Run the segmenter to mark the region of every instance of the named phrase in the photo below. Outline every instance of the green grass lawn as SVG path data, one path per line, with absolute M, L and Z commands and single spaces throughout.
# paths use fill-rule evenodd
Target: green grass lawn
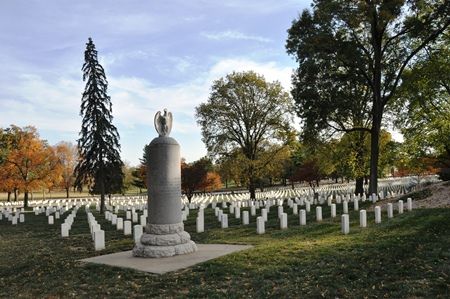
M 238 225 L 240 221 L 229 215 L 230 228 L 221 230 L 212 209 L 205 210 L 206 233 L 195 234 L 195 222 L 196 212 L 192 211 L 185 225 L 193 240 L 199 243 L 253 244 L 254 248 L 209 261 L 191 268 L 162 275 L 156 275 L 118 268 L 77 262 L 81 258 L 133 249 L 132 237 L 126 238 L 99 215 L 95 214 L 97 220 L 106 231 L 106 251 L 94 252 L 84 209 L 79 210 L 71 231 L 71 238 L 61 239 L 59 230 L 62 220 L 56 221 L 54 226 L 49 226 L 45 215 L 35 216 L 31 212 L 26 214 L 26 223 L 13 226 L 4 220 L 0 221 L 0 298 L 23 297 L 80 297 L 84 298 L 107 297 L 216 297 L 239 298 L 245 297 L 358 298 L 450 298 L 450 209 L 422 209 L 396 216 L 388 221 L 384 210 L 382 224 L 374 224 L 374 213 L 368 213 L 368 228 L 360 230 L 358 212 L 350 212 L 351 227 L 349 235 L 341 235 L 340 230 L 340 217 L 329 219 L 330 211 L 328 207 L 323 208 L 324 221 L 320 223 L 315 222 L 315 208 L 308 215 L 307 227 L 299 227 L 297 216 L 289 215 L 289 230 L 279 231 L 276 207 L 271 207 L 265 235 L 256 235 L 255 217 L 251 217 L 251 224 L 245 227 Z

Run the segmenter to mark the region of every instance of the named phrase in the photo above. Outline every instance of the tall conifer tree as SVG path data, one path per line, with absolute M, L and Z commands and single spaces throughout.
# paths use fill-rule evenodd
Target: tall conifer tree
M 83 117 L 81 130 L 79 134 L 78 145 L 80 153 L 80 159 L 75 169 L 76 178 L 75 185 L 80 188 L 84 184 L 88 185 L 91 193 L 97 194 L 101 194 L 101 212 L 104 212 L 105 200 L 105 194 L 110 194 L 121 191 L 123 183 L 123 174 L 122 169 L 123 163 L 120 158 L 120 152 L 119 135 L 117 129 L 112 123 L 112 106 L 110 97 L 107 94 L 107 88 L 108 84 L 103 67 L 99 63 L 97 57 L 97 51 L 91 38 L 89 38 L 85 52 L 85 62 L 82 67 L 83 75 L 83 81 L 87 81 L 82 97 L 81 109 L 80 114 Z

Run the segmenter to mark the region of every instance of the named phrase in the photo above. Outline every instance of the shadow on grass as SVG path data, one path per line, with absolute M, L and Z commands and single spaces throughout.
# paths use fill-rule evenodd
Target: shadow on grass
M 299 227 L 297 216 L 289 216 L 289 229 L 280 232 L 275 208 L 270 211 L 266 234 L 256 235 L 255 217 L 247 227 L 239 225 L 240 220 L 230 217 L 230 228 L 222 230 L 211 209 L 205 210 L 206 232 L 201 234 L 194 233 L 196 212 L 192 211 L 185 226 L 197 243 L 213 243 L 254 244 L 254 248 L 222 257 L 178 272 L 156 275 L 112 267 L 79 263 L 79 259 L 92 256 L 131 249 L 133 245 L 132 238 L 117 230 L 96 212 L 95 217 L 106 231 L 107 250 L 99 252 L 94 251 L 84 210 L 80 209 L 73 225 L 70 238 L 63 239 L 59 237 L 59 229 L 62 219 L 56 221 L 54 226 L 48 226 L 46 216 L 37 216 L 27 213 L 26 223 L 14 227 L 0 220 L 0 286 L 0 297 L 204 297 L 314 297 L 369 297 L 406 297 L 447 298 L 450 292 L 450 233 L 450 209 L 417 210 L 400 215 L 376 225 L 373 221 L 373 213 L 368 213 L 368 226 L 365 230 L 358 227 L 358 212 L 350 212 L 351 225 L 350 234 L 345 236 L 340 233 L 340 218 L 329 219 L 329 208 L 323 207 L 324 221 L 317 223 L 313 212 L 308 214 L 308 226 Z

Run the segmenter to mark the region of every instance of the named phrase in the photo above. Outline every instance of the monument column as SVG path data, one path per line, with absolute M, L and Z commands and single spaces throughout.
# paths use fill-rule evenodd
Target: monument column
M 153 258 L 166 257 L 194 252 L 197 250 L 195 243 L 190 240 L 190 236 L 184 229 L 181 212 L 181 180 L 180 147 L 176 140 L 168 136 L 172 126 L 172 114 L 165 109 L 163 115 L 159 111 L 155 116 L 155 127 L 160 137 L 153 139 L 148 148 L 147 156 L 148 166 L 147 178 L 148 192 L 148 218 L 145 232 L 142 236 L 140 242 L 136 244 L 133 250 L 133 256 L 138 257 L 149 257 Z

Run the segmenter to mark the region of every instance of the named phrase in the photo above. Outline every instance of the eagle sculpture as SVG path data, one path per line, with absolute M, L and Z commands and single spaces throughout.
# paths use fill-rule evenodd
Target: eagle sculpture
M 172 113 L 167 111 L 167 109 L 164 109 L 162 114 L 161 111 L 158 111 L 155 116 L 154 121 L 155 128 L 158 133 L 160 138 L 161 137 L 167 136 L 170 134 L 172 126 L 173 116 L 172 118 Z

